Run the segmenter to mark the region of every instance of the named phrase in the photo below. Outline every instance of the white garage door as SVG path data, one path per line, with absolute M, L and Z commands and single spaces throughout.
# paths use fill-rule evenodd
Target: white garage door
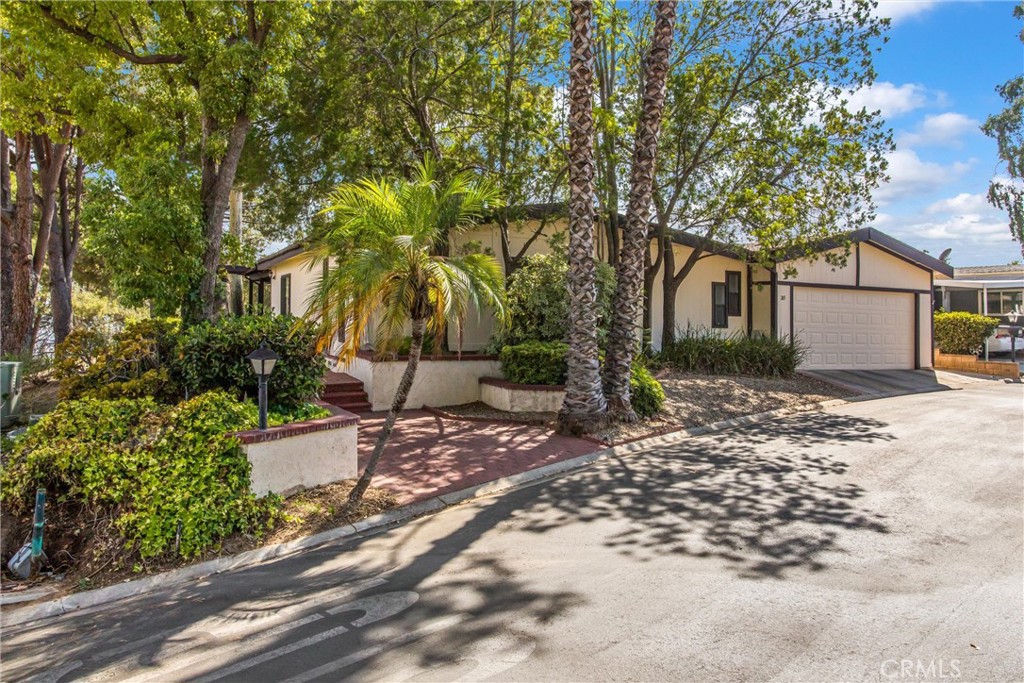
M 809 348 L 802 368 L 807 369 L 914 369 L 914 294 L 796 287 L 794 295 L 794 332 Z

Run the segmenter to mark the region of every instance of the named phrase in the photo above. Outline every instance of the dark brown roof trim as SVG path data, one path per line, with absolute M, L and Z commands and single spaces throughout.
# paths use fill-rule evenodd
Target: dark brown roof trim
M 816 251 L 820 252 L 845 246 L 849 243 L 853 244 L 867 242 L 891 254 L 925 270 L 941 273 L 949 277 L 953 277 L 953 267 L 948 264 L 921 251 L 875 228 L 863 228 L 832 239 L 822 241 L 816 245 Z M 803 252 L 793 251 L 789 255 L 779 259 L 779 261 L 803 257 Z
M 300 254 L 305 250 L 308 244 L 308 240 L 301 240 L 291 244 L 284 248 L 257 261 L 256 268 L 260 270 L 265 270 L 270 268 L 275 265 Z

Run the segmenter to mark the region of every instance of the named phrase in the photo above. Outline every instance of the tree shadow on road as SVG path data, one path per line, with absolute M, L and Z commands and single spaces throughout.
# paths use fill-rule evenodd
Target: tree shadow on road
M 838 414 L 812 413 L 795 420 L 772 422 L 717 436 L 686 440 L 636 457 L 619 459 L 581 475 L 552 481 L 532 504 L 515 513 L 518 523 L 539 534 L 573 521 L 628 520 L 629 529 L 607 538 L 604 543 L 640 560 L 668 553 L 725 559 L 744 577 L 781 577 L 786 570 L 800 567 L 816 571 L 825 568 L 823 557 L 828 551 L 842 551 L 836 539 L 840 531 L 852 529 L 881 533 L 888 532 L 883 518 L 857 505 L 865 490 L 841 478 L 849 467 L 836 456 L 837 445 L 894 440 L 881 421 Z

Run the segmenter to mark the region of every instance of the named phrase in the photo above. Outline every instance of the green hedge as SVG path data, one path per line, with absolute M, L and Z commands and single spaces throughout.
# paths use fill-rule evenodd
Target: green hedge
M 0 479 L 3 503 L 13 514 L 28 514 L 36 487 L 46 487 L 50 500 L 78 513 L 77 517 L 63 515 L 53 518 L 69 528 L 54 529 L 55 535 L 68 537 L 93 526 L 95 519 L 112 519 L 111 530 L 124 541 L 126 561 L 171 553 L 190 558 L 217 544 L 224 537 L 235 532 L 259 534 L 276 506 L 276 498 L 257 500 L 249 490 L 250 465 L 237 440 L 226 432 L 256 427 L 256 406 L 239 402 L 226 393 L 214 391 L 173 406 L 161 406 L 151 398 L 110 400 L 86 399 L 62 402 L 17 440 L 6 455 Z
M 567 359 L 568 345 L 560 342 L 541 342 L 533 341 L 502 348 L 499 357 L 503 374 L 508 381 L 520 384 L 563 385 L 567 377 Z M 650 417 L 659 412 L 665 400 L 665 394 L 660 384 L 650 373 L 641 361 L 637 360 L 632 367 L 631 382 L 631 402 L 636 413 L 644 417 Z
M 178 347 L 178 368 L 184 387 L 192 394 L 221 388 L 239 397 L 255 397 L 258 389 L 257 377 L 247 356 L 264 340 L 280 356 L 268 381 L 268 399 L 271 405 L 286 407 L 299 405 L 317 396 L 321 389 L 326 366 L 315 345 L 315 335 L 310 327 L 296 324 L 296 317 L 279 316 L 264 316 L 223 317 L 216 324 L 204 323 L 183 331 Z
M 799 341 L 792 343 L 786 338 L 774 338 L 757 332 L 749 337 L 740 333 L 723 337 L 713 330 L 702 327 L 692 327 L 687 329 L 675 341 L 665 346 L 655 357 L 655 362 L 672 367 L 680 371 L 704 374 L 737 374 L 770 377 L 789 377 L 795 373 L 806 353 L 806 347 Z
M 567 375 L 567 357 L 568 345 L 561 342 L 549 342 L 531 341 L 520 344 L 503 347 L 499 355 L 502 371 L 508 381 L 519 384 L 560 385 L 565 383 Z
M 976 314 L 964 312 L 940 312 L 934 314 L 934 342 L 941 352 L 949 354 L 977 354 L 983 347 L 985 341 L 995 330 L 999 323 L 998 319 Z

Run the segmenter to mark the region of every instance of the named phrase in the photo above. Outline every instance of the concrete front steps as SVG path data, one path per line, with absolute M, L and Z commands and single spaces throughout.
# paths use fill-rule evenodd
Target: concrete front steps
M 361 381 L 347 374 L 328 371 L 324 376 L 325 386 L 321 399 L 326 402 L 350 412 L 370 412 L 372 407 L 369 401 L 368 396 Z

